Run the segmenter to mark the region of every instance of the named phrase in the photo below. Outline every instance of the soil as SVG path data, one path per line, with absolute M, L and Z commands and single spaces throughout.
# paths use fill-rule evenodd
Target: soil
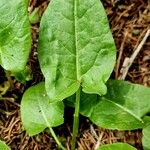
M 31 68 L 32 80 L 27 82 L 25 85 L 15 80 L 13 76 L 7 79 L 7 75 L 1 67 L 0 70 L 0 91 L 2 96 L 0 103 L 0 138 L 4 140 L 10 146 L 12 150 L 53 150 L 58 149 L 56 144 L 53 139 L 50 135 L 47 130 L 38 135 L 33 137 L 29 137 L 25 131 L 22 126 L 20 115 L 20 103 L 23 93 L 26 89 L 32 85 L 36 84 L 44 79 L 40 70 L 39 65 L 37 58 L 37 47 L 39 26 L 39 22 L 35 23 L 37 24 L 32 24 L 32 34 L 33 39 L 32 50 L 28 64 L 29 67 Z M 149 27 L 150 21 L 150 0 L 102 0 L 107 13 L 110 25 L 116 45 L 117 51 L 117 62 L 112 75 L 112 78 L 118 79 L 121 74 L 120 71 L 123 65 L 125 58 L 130 57 L 137 48 L 145 35 Z M 140 130 L 132 131 L 113 131 L 100 128 L 94 125 L 88 120 L 81 116 L 80 123 L 80 127 L 78 137 L 77 146 L 79 150 L 93 150 L 97 147 L 103 144 L 119 142 L 123 142 L 128 143 L 134 146 L 139 150 L 142 150 L 142 143 L 141 145 L 142 134 Z M 149 48 L 150 44 L 150 37 L 144 44 L 141 50 L 132 64 L 127 74 L 126 79 L 131 82 L 136 83 L 142 84 L 146 86 L 150 86 L 150 52 Z M 72 125 L 72 120 L 71 120 L 73 112 L 68 107 L 65 114 L 66 119 L 64 124 L 54 129 L 61 140 L 68 149 L 69 150 L 71 138 Z M 48 4 L 48 0 L 30 0 L 29 14 L 31 14 L 35 8 L 39 8 L 39 14 L 41 17 Z

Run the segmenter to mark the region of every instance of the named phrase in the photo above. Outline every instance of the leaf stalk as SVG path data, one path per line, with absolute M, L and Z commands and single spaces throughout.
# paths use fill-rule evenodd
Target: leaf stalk
M 55 141 L 60 149 L 65 150 L 67 149 L 61 144 L 61 143 L 57 137 L 54 131 L 50 126 L 49 128 L 50 132 Z
M 75 150 L 76 142 L 76 138 L 78 133 L 79 123 L 79 117 L 80 103 L 80 92 L 81 90 L 80 87 L 76 93 L 76 97 L 75 108 L 74 118 L 73 127 L 73 134 L 72 139 L 71 150 Z

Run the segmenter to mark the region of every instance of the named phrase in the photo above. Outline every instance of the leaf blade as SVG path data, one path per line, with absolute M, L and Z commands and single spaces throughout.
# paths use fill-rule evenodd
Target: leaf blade
M 142 119 L 143 116 L 149 112 L 150 108 L 150 103 L 149 99 L 150 95 L 150 89 L 141 85 L 135 84 L 130 83 L 126 81 L 113 80 L 109 80 L 107 84 L 108 88 L 108 92 L 104 97 L 100 98 L 100 100 L 99 104 L 95 106 L 93 110 L 94 110 L 92 115 L 91 116 L 91 120 L 92 120 L 97 124 L 101 125 L 108 128 L 122 130 L 129 130 L 141 128 L 144 126 L 144 122 Z M 97 115 L 101 116 L 97 121 L 96 116 Z M 111 116 L 112 114 L 112 118 L 108 118 Z M 140 100 L 143 99 L 142 101 Z
M 28 59 L 32 41 L 31 36 L 31 26 L 30 26 L 27 12 L 28 2 L 27 0 L 14 0 L 6 2 L 5 0 L 1 0 L 0 3 L 0 21 L 1 19 L 0 26 L 0 60 L 1 64 L 3 67 L 5 69 L 16 73 L 22 71 L 25 67 Z
M 39 133 L 43 131 L 45 128 L 50 127 L 54 127 L 59 125 L 63 123 L 63 121 L 64 107 L 63 102 L 50 103 L 44 87 L 44 83 L 41 83 L 28 89 L 25 93 L 22 99 L 21 106 L 21 114 L 23 125 L 27 131 L 30 135 L 34 135 Z
M 139 117 L 134 114 L 128 110 L 123 108 L 122 110 L 122 106 L 119 105 L 111 102 L 111 100 L 105 99 L 104 99 L 96 105 L 93 109 L 93 111 L 89 119 L 97 125 L 106 128 L 110 129 L 125 130 L 130 130 L 142 128 L 144 124 L 143 120 Z
M 107 18 L 103 7 L 101 3 L 97 0 L 92 0 L 88 1 L 84 0 L 69 0 L 65 0 L 60 2 L 59 0 L 52 0 L 45 13 L 41 21 L 40 31 L 39 46 L 38 44 L 39 59 L 42 71 L 45 77 L 46 90 L 51 100 L 61 100 L 75 93 L 82 84 L 83 92 L 102 94 L 106 93 L 106 87 L 104 83 L 106 82 L 112 72 L 115 61 L 115 48 L 114 43 L 108 24 Z M 75 85 L 70 90 L 66 90 L 73 85 Z M 109 63 L 106 68 L 106 62 Z M 94 6 L 91 8 L 89 7 Z M 66 94 L 59 94 L 64 93 Z

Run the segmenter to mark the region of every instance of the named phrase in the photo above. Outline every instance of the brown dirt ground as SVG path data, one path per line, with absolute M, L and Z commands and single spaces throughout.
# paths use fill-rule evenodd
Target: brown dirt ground
M 32 25 L 33 40 L 32 51 L 30 59 L 28 64 L 32 71 L 33 79 L 25 85 L 18 82 L 12 77 L 12 82 L 13 86 L 6 90 L 3 94 L 3 101 L 0 101 L 0 138 L 6 141 L 7 144 L 14 150 L 51 150 L 58 149 L 53 139 L 46 130 L 40 134 L 33 137 L 29 137 L 22 127 L 20 116 L 19 105 L 21 97 L 24 91 L 30 86 L 44 79 L 39 68 L 37 57 L 37 45 L 38 31 L 39 23 L 36 24 Z M 118 53 L 118 59 L 112 77 L 117 79 L 119 77 L 123 62 L 126 57 L 130 57 L 136 49 L 143 38 L 145 34 L 149 27 L 150 19 L 150 0 L 102 0 L 106 10 L 111 28 L 115 41 Z M 121 132 L 108 130 L 100 128 L 96 126 L 91 123 L 85 118 L 81 118 L 80 129 L 77 144 L 79 150 L 94 150 L 98 145 L 104 144 L 118 142 L 122 141 L 130 144 L 134 146 L 139 150 L 142 150 L 141 140 L 142 136 L 141 131 L 127 131 Z M 149 48 L 150 44 L 150 38 L 147 41 L 136 58 L 128 72 L 126 79 L 134 83 L 142 84 L 146 86 L 150 86 L 150 52 Z M 71 137 L 71 124 L 66 118 L 65 124 L 55 129 L 56 133 L 59 135 L 61 140 L 69 149 Z M 40 9 L 39 14 L 41 15 L 46 8 L 48 3 L 47 0 L 30 0 L 29 14 L 37 7 L 41 8 Z M 8 83 L 4 71 L 0 67 L 0 90 L 4 88 Z

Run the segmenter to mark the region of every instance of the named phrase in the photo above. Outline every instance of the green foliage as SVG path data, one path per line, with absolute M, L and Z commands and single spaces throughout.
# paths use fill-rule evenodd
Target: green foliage
M 31 41 L 32 43 L 31 36 L 31 27 L 29 23 L 28 15 L 27 10 L 28 4 L 28 0 L 11 0 L 6 2 L 5 0 L 0 0 L 0 63 L 3 67 L 5 69 L 16 73 L 17 72 L 21 72 L 25 68 L 31 48 Z
M 87 93 L 95 93 L 101 95 L 106 93 L 106 88 L 105 83 L 109 77 L 113 69 L 115 61 L 115 55 L 116 55 L 114 43 L 109 27 L 106 15 L 103 7 L 99 0 L 78 0 L 66 0 L 62 1 L 58 0 L 52 0 L 50 4 L 44 14 L 41 21 L 40 30 L 39 42 L 38 46 L 39 60 L 42 71 L 45 77 L 46 90 L 48 95 L 52 101 L 62 100 L 67 97 L 75 93 L 79 88 L 79 86 L 82 86 L 82 90 Z
M 6 143 L 0 140 L 0 150 L 12 150 L 5 144 Z
M 45 83 L 43 82 L 35 86 L 31 87 L 24 93 L 21 104 L 21 114 L 23 125 L 29 134 L 30 135 L 38 134 L 48 127 L 52 135 L 61 149 L 65 149 L 58 140 L 52 128 L 63 123 L 64 105 L 62 100 L 70 96 L 67 102 L 70 102 L 71 106 L 75 106 L 75 112 L 73 132 L 73 145 L 72 150 L 75 150 L 75 140 L 78 128 L 78 118 L 79 110 L 82 115 L 89 117 L 90 120 L 97 125 L 105 128 L 123 130 L 130 130 L 143 128 L 143 145 L 145 150 L 149 150 L 150 123 L 150 119 L 142 119 L 150 110 L 150 89 L 143 86 L 122 81 L 107 81 L 109 78 L 114 66 L 116 54 L 114 41 L 109 27 L 107 17 L 103 7 L 99 0 L 51 0 L 50 4 L 44 14 L 41 21 L 40 30 L 38 49 L 38 55 L 41 69 L 45 78 Z M 27 12 L 28 2 L 27 0 L 14 0 L 8 1 L 0 0 L 0 63 L 4 69 L 12 72 L 19 80 L 24 81 L 30 78 L 29 74 L 30 70 L 26 66 L 31 48 L 31 32 L 29 20 L 33 23 L 39 22 L 38 9 L 36 9 L 29 17 Z M 117 149 L 122 149 L 133 150 L 136 149 L 126 144 L 119 143 L 115 144 L 103 146 L 99 150 L 108 149 L 112 150 Z M 0 142 L 0 146 L 4 146 L 4 142 Z M 76 103 L 74 96 L 71 95 L 76 94 Z M 107 82 L 107 88 L 105 84 Z
M 31 87 L 24 93 L 21 104 L 21 113 L 23 125 L 24 127 L 31 136 L 37 134 L 41 132 L 46 128 L 48 127 L 49 128 L 57 126 L 63 123 L 64 106 L 62 102 L 50 103 L 50 102 L 45 90 L 44 83 L 39 83 L 38 85 Z
M 128 144 L 124 143 L 115 143 L 113 144 L 107 144 L 102 146 L 97 150 L 135 150 L 137 149 Z

